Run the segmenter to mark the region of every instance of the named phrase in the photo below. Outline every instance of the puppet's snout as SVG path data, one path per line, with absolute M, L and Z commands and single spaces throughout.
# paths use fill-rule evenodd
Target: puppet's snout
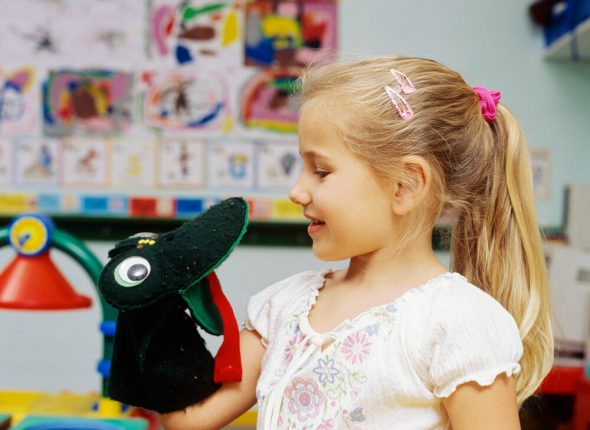
M 142 283 L 149 276 L 151 269 L 149 262 L 145 259 L 141 257 L 133 256 L 135 257 L 129 257 L 122 261 L 114 270 L 114 276 L 117 283 L 119 285 L 127 288 L 136 286 Z

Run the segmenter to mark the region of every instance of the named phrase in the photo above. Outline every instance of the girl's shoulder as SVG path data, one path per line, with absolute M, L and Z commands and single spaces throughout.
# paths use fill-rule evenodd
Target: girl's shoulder
M 418 288 L 399 309 L 404 311 L 403 317 L 410 327 L 412 338 L 423 340 L 422 348 L 429 349 L 447 341 L 454 346 L 460 343 L 479 349 L 483 343 L 500 348 L 505 347 L 512 351 L 518 352 L 521 348 L 521 341 L 517 324 L 513 316 L 493 297 L 470 282 L 464 277 L 457 273 L 447 273 Z
M 437 397 L 447 397 L 462 383 L 475 381 L 482 386 L 490 385 L 498 373 L 504 372 L 509 376 L 520 371 L 519 361 L 523 353 L 523 349 L 517 324 L 514 318 L 495 298 L 471 283 L 464 277 L 455 273 L 449 273 L 430 283 L 416 296 L 416 300 L 408 300 L 405 316 L 409 321 L 409 350 L 413 352 L 418 373 L 427 382 Z
M 426 304 L 431 310 L 445 319 L 456 320 L 461 320 L 473 318 L 480 320 L 486 317 L 514 322 L 512 315 L 493 297 L 489 294 L 470 282 L 460 274 L 450 272 L 441 276 L 434 280 L 431 285 L 427 285 L 425 297 Z
M 314 296 L 324 283 L 325 275 L 328 271 L 305 271 L 297 273 L 272 284 L 263 289 L 251 297 L 250 303 L 257 303 L 262 304 L 270 301 L 277 304 L 303 300 L 309 296 Z
M 324 285 L 325 274 L 330 271 L 306 271 L 292 275 L 265 288 L 250 298 L 247 308 L 247 317 L 245 323 L 246 328 L 255 330 L 261 335 L 264 343 L 280 327 L 284 319 L 299 309 L 307 306 L 315 300 L 319 289 Z

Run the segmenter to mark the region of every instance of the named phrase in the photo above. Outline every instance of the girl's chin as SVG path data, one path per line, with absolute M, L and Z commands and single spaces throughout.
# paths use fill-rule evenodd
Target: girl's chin
M 314 242 L 312 249 L 314 256 L 318 259 L 324 261 L 341 261 L 349 258 L 341 255 L 336 252 L 325 249 L 323 249 Z

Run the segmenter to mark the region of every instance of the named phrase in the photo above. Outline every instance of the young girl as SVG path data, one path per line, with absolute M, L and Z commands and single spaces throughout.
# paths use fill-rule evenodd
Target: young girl
M 242 383 L 226 384 L 205 401 L 186 410 L 160 417 L 166 429 L 219 428 L 258 402 L 258 429 L 520 429 L 517 407 L 534 392 L 551 366 L 553 350 L 548 303 L 548 292 L 541 239 L 535 215 L 528 150 L 517 121 L 500 101 L 500 93 L 467 85 L 460 75 L 436 62 L 419 58 L 388 57 L 309 69 L 303 78 L 299 144 L 305 167 L 289 198 L 303 208 L 316 257 L 329 261 L 350 259 L 347 269 L 299 273 L 258 293 L 249 302 L 246 327 L 241 336 L 244 376 Z M 451 273 L 437 259 L 431 247 L 433 227 L 443 208 L 451 210 L 453 220 Z

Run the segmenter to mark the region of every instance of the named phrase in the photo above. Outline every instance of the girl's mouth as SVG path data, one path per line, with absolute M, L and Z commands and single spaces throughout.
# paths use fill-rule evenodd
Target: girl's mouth
M 325 222 L 317 220 L 311 220 L 311 222 L 308 226 L 308 234 L 312 235 L 312 234 L 316 233 L 322 229 L 325 224 Z

